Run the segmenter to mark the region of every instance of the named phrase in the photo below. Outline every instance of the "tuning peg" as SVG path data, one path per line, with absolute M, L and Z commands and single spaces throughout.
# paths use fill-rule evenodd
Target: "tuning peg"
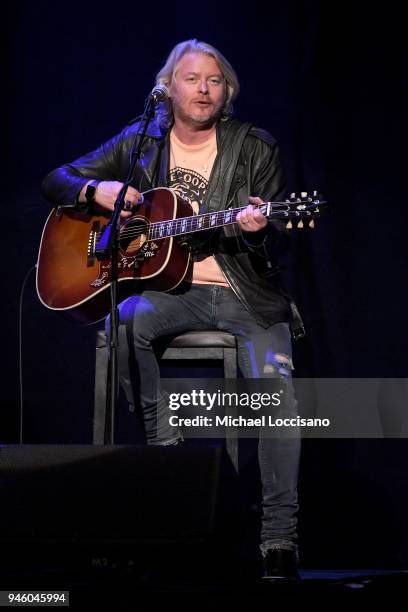
M 310 229 L 314 229 L 315 227 L 314 219 L 310 219 L 308 226 Z
M 286 229 L 292 229 L 293 227 L 291 220 L 289 220 L 286 225 Z
M 307 192 L 301 192 L 301 197 L 303 198 L 307 198 Z
M 304 227 L 303 221 L 304 220 L 300 219 L 297 224 L 297 228 L 299 229 L 303 229 Z
M 290 195 L 290 198 L 293 199 L 291 200 L 296 199 L 296 193 L 294 192 L 293 191 Z

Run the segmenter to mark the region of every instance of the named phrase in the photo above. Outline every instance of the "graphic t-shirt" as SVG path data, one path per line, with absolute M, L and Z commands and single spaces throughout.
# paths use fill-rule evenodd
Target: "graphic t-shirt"
M 202 206 L 212 168 L 217 152 L 216 132 L 214 131 L 210 138 L 205 142 L 198 145 L 186 145 L 179 140 L 172 131 L 170 135 L 170 165 L 168 185 L 176 194 L 191 205 L 195 214 L 198 214 Z M 206 255 L 199 255 L 194 258 L 192 274 L 192 283 L 209 283 L 229 286 L 214 257 Z

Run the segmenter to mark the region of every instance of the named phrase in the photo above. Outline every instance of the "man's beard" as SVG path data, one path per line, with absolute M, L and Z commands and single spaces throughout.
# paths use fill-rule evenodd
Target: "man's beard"
M 176 108 L 178 111 L 178 115 L 181 120 L 185 123 L 198 130 L 202 130 L 207 129 L 213 126 L 220 118 L 222 114 L 222 108 L 219 108 L 216 113 L 212 113 L 209 117 L 203 116 L 198 113 L 196 114 L 188 115 L 179 108 L 178 109 L 176 104 Z M 174 114 L 174 108 L 173 111 Z

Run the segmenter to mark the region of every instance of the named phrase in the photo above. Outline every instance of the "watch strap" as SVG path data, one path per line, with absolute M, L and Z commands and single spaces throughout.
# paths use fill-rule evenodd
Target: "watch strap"
M 85 198 L 88 203 L 92 203 L 96 201 L 95 200 L 96 189 L 100 181 L 96 180 L 92 180 L 87 186 L 85 192 Z

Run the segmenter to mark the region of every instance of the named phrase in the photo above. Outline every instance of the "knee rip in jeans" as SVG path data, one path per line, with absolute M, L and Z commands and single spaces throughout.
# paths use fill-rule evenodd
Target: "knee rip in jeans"
M 263 373 L 265 374 L 287 378 L 290 376 L 291 370 L 294 370 L 292 359 L 284 354 L 277 353 L 268 355 L 268 360 L 265 364 L 263 369 Z

